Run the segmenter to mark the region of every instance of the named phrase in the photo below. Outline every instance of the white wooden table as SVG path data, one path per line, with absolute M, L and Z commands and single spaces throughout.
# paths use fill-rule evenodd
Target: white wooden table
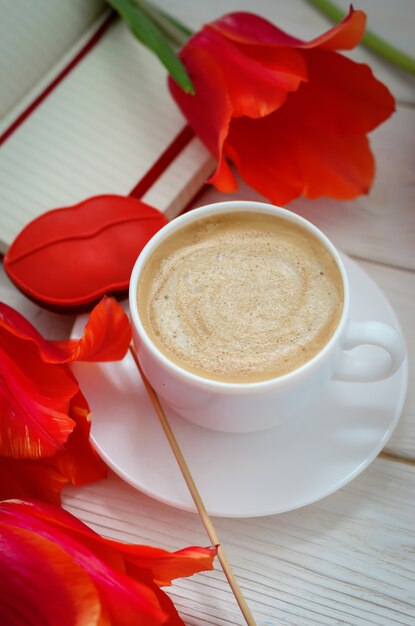
M 393 89 L 398 104 L 396 115 L 373 134 L 373 145 L 378 165 L 376 183 L 370 195 L 352 202 L 316 201 L 295 201 L 290 207 L 319 225 L 342 250 L 354 258 L 377 283 L 391 302 L 400 321 L 407 343 L 410 365 L 409 391 L 401 420 L 386 448 L 367 469 L 348 485 L 320 501 L 297 510 L 273 516 L 244 519 L 215 518 L 215 525 L 243 592 L 259 626 L 344 624 L 415 625 L 415 404 L 413 363 L 415 351 L 415 255 L 415 207 L 414 184 L 415 160 L 415 88 L 413 79 L 387 66 L 360 50 L 353 57 L 369 60 L 377 75 Z M 113 473 L 108 480 L 64 492 L 64 507 L 103 535 L 128 542 L 147 543 L 173 550 L 194 544 L 207 545 L 208 541 L 198 516 L 160 503 L 133 489 Z M 214 571 L 178 581 L 169 591 L 186 624 L 190 626 L 224 626 L 245 624 L 218 562 Z M 372 15 L 371 28 L 415 54 L 414 44 L 408 37 L 408 18 L 415 22 L 415 5 L 412 0 L 393 3 L 368 0 L 359 4 Z M 23 308 L 41 331 L 60 337 L 68 331 L 73 320 L 47 313 L 26 302 Z M 221 195 L 210 189 L 196 201 L 198 205 L 220 199 Z M 255 193 L 242 187 L 235 197 L 260 199 Z M 22 309 L 22 296 L 16 293 L 16 305 Z M 316 28 L 316 35 L 325 25 L 324 19 L 315 18 L 323 27 Z

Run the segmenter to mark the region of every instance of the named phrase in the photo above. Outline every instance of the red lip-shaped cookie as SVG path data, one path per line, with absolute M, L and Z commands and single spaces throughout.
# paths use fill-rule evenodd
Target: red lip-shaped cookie
M 114 195 L 102 195 L 90 198 L 76 205 L 49 211 L 29 223 L 14 240 L 4 259 L 5 270 L 17 287 L 30 298 L 47 308 L 64 311 L 73 311 L 90 308 L 106 293 L 120 297 L 126 294 L 131 273 L 135 260 L 146 243 L 167 221 L 166 217 L 158 210 L 136 199 Z

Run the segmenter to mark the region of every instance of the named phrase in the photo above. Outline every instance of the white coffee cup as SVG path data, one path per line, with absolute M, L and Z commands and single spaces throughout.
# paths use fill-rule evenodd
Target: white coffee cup
M 232 432 L 247 432 L 267 429 L 276 426 L 294 415 L 321 390 L 330 379 L 367 383 L 384 379 L 394 374 L 403 362 L 405 351 L 403 338 L 394 328 L 384 323 L 375 321 L 357 322 L 349 319 L 350 286 L 341 257 L 334 246 L 323 233 L 308 221 L 289 211 L 272 205 L 248 201 L 231 201 L 204 206 L 178 217 L 161 229 L 147 244 L 137 259 L 131 275 L 129 297 L 134 342 L 140 363 L 148 380 L 166 406 L 178 414 L 193 422 L 210 429 Z M 317 355 L 293 371 L 275 378 L 258 382 L 234 383 L 213 380 L 191 373 L 170 360 L 156 347 L 148 335 L 140 318 L 137 303 L 137 296 L 142 268 L 151 254 L 165 238 L 181 227 L 216 214 L 245 211 L 270 214 L 296 223 L 315 234 L 330 252 L 337 264 L 343 281 L 344 303 L 342 315 L 333 336 Z M 373 345 L 383 349 L 377 359 L 365 359 L 353 354 L 351 350 L 360 345 Z

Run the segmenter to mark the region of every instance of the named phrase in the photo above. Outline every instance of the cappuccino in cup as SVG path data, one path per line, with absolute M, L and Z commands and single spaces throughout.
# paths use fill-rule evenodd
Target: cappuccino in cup
M 176 218 L 156 233 L 141 252 L 131 275 L 129 301 L 134 341 L 142 371 L 167 409 L 200 426 L 230 432 L 249 432 L 274 427 L 298 415 L 331 379 L 364 383 L 384 379 L 398 370 L 405 356 L 403 338 L 393 327 L 378 321 L 350 320 L 350 288 L 347 274 L 340 255 L 324 234 L 311 223 L 288 210 L 264 203 L 234 201 L 207 205 Z M 354 351 L 354 347 L 375 346 L 380 349 L 376 359 Z
M 150 255 L 142 269 L 137 287 L 138 312 L 144 328 L 154 345 L 172 362 L 189 372 L 208 379 L 228 383 L 254 383 L 279 377 L 301 367 L 321 351 L 334 334 L 342 314 L 344 298 L 342 276 L 333 255 L 315 234 L 298 223 L 274 214 L 244 211 L 219 213 L 184 225 L 165 238 Z

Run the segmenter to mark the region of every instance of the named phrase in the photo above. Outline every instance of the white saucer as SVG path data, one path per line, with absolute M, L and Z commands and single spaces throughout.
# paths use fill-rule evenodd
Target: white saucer
M 352 383 L 330 382 L 317 401 L 293 421 L 264 432 L 243 434 L 230 434 L 205 429 L 168 412 L 169 420 L 209 514 L 216 516 L 239 517 L 263 516 L 288 511 L 314 502 L 332 493 L 349 482 L 365 469 L 386 444 L 397 423 L 403 406 L 407 382 L 407 362 L 388 380 L 376 383 Z M 134 487 L 163 502 L 181 509 L 195 511 L 194 505 L 132 359 L 129 353 L 122 362 L 103 364 L 74 363 L 74 370 L 92 410 L 92 438 L 99 453 L 114 471 Z M 346 257 L 344 261 L 350 278 L 352 298 L 351 317 L 357 320 L 372 319 L 387 322 L 399 328 L 394 312 L 382 292 L 361 268 Z M 84 316 L 75 323 L 73 337 L 81 334 L 85 320 Z M 358 348 L 364 352 L 374 348 Z

